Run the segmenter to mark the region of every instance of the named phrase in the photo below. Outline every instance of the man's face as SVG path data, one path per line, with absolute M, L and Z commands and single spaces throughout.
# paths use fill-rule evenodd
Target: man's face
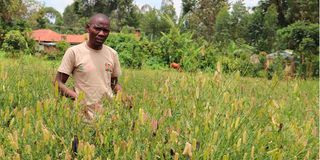
M 87 27 L 87 31 L 89 34 L 89 42 L 93 45 L 97 47 L 102 46 L 105 41 L 107 38 L 109 34 L 110 30 L 110 24 L 108 20 L 104 18 L 100 17 L 96 17 L 90 24 L 89 23 Z

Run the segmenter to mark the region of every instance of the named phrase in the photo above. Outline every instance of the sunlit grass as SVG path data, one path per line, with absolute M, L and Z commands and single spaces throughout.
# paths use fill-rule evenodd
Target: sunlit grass
M 167 159 L 174 158 L 185 159 L 188 155 L 194 159 L 317 159 L 319 155 L 319 138 L 318 81 L 300 80 L 283 81 L 276 78 L 271 80 L 241 77 L 237 74 L 215 76 L 211 73 L 182 73 L 171 70 L 166 71 L 125 69 L 120 81 L 125 91 L 112 102 L 105 101 L 106 112 L 93 123 L 88 124 L 82 120 L 81 113 L 83 107 L 65 98 L 57 97 L 52 82 L 59 62 L 45 61 L 31 57 L 24 57 L 20 59 L 0 59 L 0 159 L 12 159 L 20 157 L 22 159 L 69 159 L 73 156 L 72 149 L 72 144 L 75 134 L 79 139 L 78 159 L 136 159 Z M 122 101 L 125 95 L 133 95 L 133 108 L 129 109 Z

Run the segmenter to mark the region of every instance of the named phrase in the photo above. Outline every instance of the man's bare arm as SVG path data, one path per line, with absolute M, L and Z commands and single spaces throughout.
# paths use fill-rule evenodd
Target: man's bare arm
M 122 91 L 122 87 L 121 86 L 118 82 L 118 77 L 112 77 L 111 80 L 111 87 L 114 93 L 117 94 L 117 93 Z
M 70 76 L 64 73 L 58 72 L 57 72 L 54 82 L 54 86 L 57 83 L 60 94 L 69 98 L 74 99 L 72 100 L 76 99 L 77 95 L 75 91 L 71 89 L 68 88 L 65 84 L 69 77 Z

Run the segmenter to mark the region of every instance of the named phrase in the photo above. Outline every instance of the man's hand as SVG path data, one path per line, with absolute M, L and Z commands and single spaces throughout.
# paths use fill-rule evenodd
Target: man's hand
M 114 93 L 117 94 L 117 93 L 122 91 L 122 87 L 121 86 L 118 82 L 118 77 L 112 77 L 111 80 L 111 87 Z
M 113 90 L 114 93 L 116 94 L 122 91 L 122 88 L 120 84 L 116 84 Z
M 61 95 L 65 96 L 72 99 L 73 100 L 75 100 L 77 97 L 77 95 L 75 91 L 71 89 L 68 88 L 65 84 L 69 77 L 70 76 L 64 73 L 58 72 L 57 73 L 54 81 L 54 85 L 55 85 L 57 81 L 59 91 Z

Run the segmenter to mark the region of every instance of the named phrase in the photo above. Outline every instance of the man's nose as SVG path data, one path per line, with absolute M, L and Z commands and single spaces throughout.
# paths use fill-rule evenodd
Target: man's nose
M 105 36 L 109 33 L 108 32 L 101 30 L 98 32 L 99 37 L 100 36 Z

